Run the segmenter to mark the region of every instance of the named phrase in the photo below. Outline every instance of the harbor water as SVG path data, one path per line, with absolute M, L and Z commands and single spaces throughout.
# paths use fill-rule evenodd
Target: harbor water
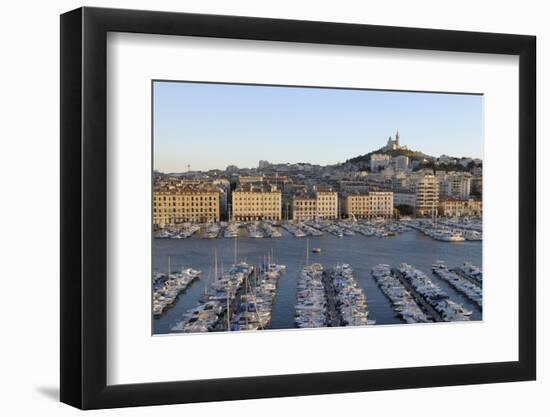
M 317 262 L 328 268 L 338 263 L 346 263 L 352 266 L 356 280 L 365 292 L 368 304 L 369 319 L 376 320 L 376 324 L 403 324 L 395 315 L 389 301 L 378 287 L 371 274 L 372 267 L 383 262 L 396 268 L 401 262 L 405 262 L 424 272 L 449 295 L 450 299 L 473 311 L 470 320 L 482 320 L 481 309 L 432 272 L 432 264 L 437 260 L 442 260 L 450 267 L 456 267 L 467 261 L 482 268 L 482 241 L 448 242 L 437 241 L 413 229 L 396 236 L 383 238 L 358 235 L 340 238 L 328 233 L 318 237 L 297 238 L 283 229 L 281 238 L 254 239 L 246 237 L 246 230 L 240 228 L 236 248 L 237 258 L 254 265 L 261 264 L 270 254 L 274 262 L 286 265 L 287 269 L 281 276 L 274 304 L 271 329 L 294 329 L 294 308 L 296 301 L 296 288 L 299 275 L 306 262 L 308 239 L 310 248 L 321 248 L 320 253 L 308 252 L 309 263 Z M 235 238 L 224 238 L 206 239 L 197 234 L 187 239 L 153 239 L 153 272 L 167 272 L 169 265 L 172 272 L 188 267 L 202 271 L 201 278 L 193 282 L 161 317 L 153 319 L 153 334 L 168 334 L 185 312 L 196 305 L 208 284 L 209 273 L 213 280 L 215 253 L 219 269 L 223 263 L 224 272 L 233 264 L 235 257 Z

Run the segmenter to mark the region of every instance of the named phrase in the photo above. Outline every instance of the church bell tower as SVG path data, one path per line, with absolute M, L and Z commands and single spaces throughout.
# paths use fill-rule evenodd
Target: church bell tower
M 396 148 L 399 149 L 400 149 L 400 140 L 399 133 L 398 129 L 396 133 L 395 140 Z

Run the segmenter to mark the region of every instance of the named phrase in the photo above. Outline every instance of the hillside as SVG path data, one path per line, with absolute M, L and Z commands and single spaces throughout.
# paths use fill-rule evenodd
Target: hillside
M 393 157 L 401 155 L 408 156 L 412 160 L 420 160 L 425 159 L 432 160 L 436 158 L 425 154 L 421 152 L 407 149 L 389 150 L 383 151 L 379 149 L 366 154 L 354 157 L 346 161 L 348 163 L 369 163 L 372 154 L 384 154 L 389 155 Z

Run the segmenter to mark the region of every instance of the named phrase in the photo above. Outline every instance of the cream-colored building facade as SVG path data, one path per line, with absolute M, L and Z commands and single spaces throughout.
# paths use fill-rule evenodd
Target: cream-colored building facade
M 433 175 L 425 175 L 417 181 L 415 186 L 416 202 L 416 216 L 430 216 L 436 214 L 439 204 L 439 183 L 437 178 Z
M 219 190 L 213 188 L 203 189 L 199 189 L 186 187 L 184 188 L 176 188 L 155 190 L 153 194 L 153 222 L 155 226 L 162 227 L 178 223 L 187 222 L 201 223 L 214 221 L 215 222 L 220 222 L 220 194 Z
M 345 196 L 344 205 L 344 211 L 348 217 L 365 218 L 383 217 L 388 218 L 393 215 L 393 192 L 381 191 L 372 191 L 365 194 L 353 194 Z
M 321 220 L 336 219 L 338 216 L 338 196 L 337 192 L 329 191 L 317 191 L 312 195 L 297 195 L 292 198 L 292 216 L 294 220 L 302 221 L 305 220 Z
M 473 216 L 482 216 L 482 201 L 479 199 L 463 199 L 449 198 L 440 200 L 439 205 L 439 214 L 443 216 L 450 217 Z
M 281 192 L 276 187 L 256 186 L 251 185 L 236 189 L 232 194 L 232 219 L 236 221 L 272 220 L 277 221 L 281 220 L 281 211 L 282 207 L 281 196 Z

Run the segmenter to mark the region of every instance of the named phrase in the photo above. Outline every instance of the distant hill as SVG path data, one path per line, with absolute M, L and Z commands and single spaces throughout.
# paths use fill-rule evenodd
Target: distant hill
M 402 155 L 407 156 L 412 160 L 420 160 L 425 159 L 432 160 L 436 158 L 425 154 L 421 152 L 407 149 L 387 150 L 383 151 L 381 147 L 380 149 L 370 152 L 366 154 L 354 157 L 345 161 L 348 163 L 354 163 L 359 164 L 361 163 L 366 164 L 370 163 L 371 155 L 376 154 L 384 154 L 389 155 L 393 157 Z

